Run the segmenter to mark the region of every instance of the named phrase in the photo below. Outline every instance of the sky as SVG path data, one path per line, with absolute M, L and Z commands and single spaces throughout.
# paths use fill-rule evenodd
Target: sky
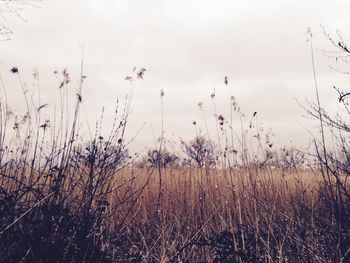
M 134 67 L 147 69 L 143 79 L 135 83 L 127 134 L 131 138 L 137 134 L 130 147 L 134 151 L 154 145 L 154 138 L 160 137 L 163 111 L 164 137 L 175 141 L 180 137 L 186 140 L 193 138 L 196 133 L 192 123 L 194 119 L 205 132 L 204 112 L 210 136 L 215 137 L 216 113 L 228 118 L 230 96 L 234 96 L 245 115 L 245 126 L 251 121 L 253 113 L 257 111 L 258 125 L 266 130 L 272 129 L 276 143 L 282 145 L 291 143 L 304 146 L 310 141 L 310 132 L 318 136 L 315 122 L 306 117 L 299 103 L 306 105 L 306 100 L 315 101 L 315 91 L 312 70 L 310 46 L 306 32 L 308 27 L 312 29 L 315 58 L 316 72 L 322 105 L 334 112 L 340 110 L 333 84 L 346 89 L 348 77 L 329 68 L 331 64 L 341 71 L 347 70 L 347 65 L 341 65 L 326 57 L 321 50 L 332 50 L 332 46 L 323 33 L 322 24 L 332 36 L 337 37 L 337 29 L 343 35 L 345 42 L 350 37 L 347 28 L 350 23 L 350 2 L 337 0 L 284 1 L 200 0 L 45 0 L 35 1 L 18 11 L 19 16 L 3 11 L 1 22 L 12 30 L 10 40 L 0 41 L 0 70 L 12 109 L 19 112 L 24 111 L 24 103 L 19 82 L 9 71 L 14 65 L 19 68 L 23 80 L 30 88 L 33 81 L 32 73 L 34 69 L 40 73 L 41 101 L 49 103 L 47 111 L 51 110 L 57 99 L 59 80 L 53 72 L 67 68 L 71 76 L 73 89 L 78 86 L 82 49 L 84 45 L 84 73 L 87 77 L 83 89 L 83 116 L 80 120 L 93 130 L 104 106 L 105 110 L 104 124 L 107 129 L 112 123 L 114 109 L 117 99 L 123 100 L 130 89 L 125 77 L 131 74 Z M 228 76 L 229 86 L 224 83 L 224 76 Z M 162 88 L 165 94 L 161 102 L 160 93 Z M 233 127 L 239 131 L 240 127 L 238 121 Z M 203 105 L 202 111 L 197 107 L 200 101 Z M 215 89 L 215 101 L 210 96 Z

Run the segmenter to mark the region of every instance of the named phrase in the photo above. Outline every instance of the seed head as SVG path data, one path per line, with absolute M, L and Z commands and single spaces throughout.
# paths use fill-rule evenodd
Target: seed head
M 211 96 L 212 100 L 215 96 L 215 88 L 214 88 L 210 96 Z
M 34 79 L 37 79 L 39 77 L 39 73 L 38 69 L 34 69 L 33 71 L 33 75 Z
M 18 73 L 18 68 L 16 67 L 12 67 L 10 71 L 14 74 Z
M 218 119 L 220 126 L 223 126 L 224 122 L 224 118 L 221 114 L 220 116 L 219 114 Z
M 146 70 L 145 68 L 141 68 L 137 73 L 138 74 L 136 74 L 138 79 L 142 79 L 143 81 L 143 77 Z

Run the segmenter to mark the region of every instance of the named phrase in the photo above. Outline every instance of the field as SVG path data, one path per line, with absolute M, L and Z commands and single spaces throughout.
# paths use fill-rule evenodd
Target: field
M 99 153 L 99 143 L 86 148 L 88 154 L 77 157 L 78 148 L 72 151 L 67 168 L 63 171 L 46 160 L 42 170 L 36 170 L 27 162 L 7 162 L 1 166 L 1 224 L 0 241 L 2 262 L 348 262 L 350 238 L 348 192 L 339 187 L 340 183 L 347 189 L 346 177 L 342 175 L 328 177 L 322 169 L 300 168 L 290 168 L 252 165 L 223 168 L 217 167 L 199 167 L 195 164 L 162 166 L 134 164 L 122 165 L 113 157 L 114 151 L 108 156 Z
M 202 103 L 198 103 L 202 124 L 193 120 L 192 127 L 195 135 L 192 140 L 179 139 L 173 148 L 165 134 L 164 119 L 164 90 L 160 89 L 160 104 L 161 131 L 158 139 L 153 133 L 155 146 L 143 145 L 145 150 L 135 153 L 128 150 L 134 138 L 128 136 L 142 132 L 128 131 L 132 108 L 135 85 L 144 79 L 146 68 L 135 68 L 124 78 L 130 90 L 124 100 L 118 101 L 111 123 L 105 128 L 104 107 L 94 129 L 84 123 L 84 89 L 84 55 L 76 87 L 67 69 L 54 72 L 58 85 L 57 104 L 49 105 L 40 95 L 40 74 L 36 70 L 33 75 L 34 89 L 23 81 L 20 69 L 14 66 L 8 71 L 22 92 L 21 110 L 12 111 L 7 96 L 8 86 L 1 81 L 0 100 L 0 262 L 15 263 L 82 262 L 86 263 L 135 262 L 221 263 L 276 262 L 350 262 L 350 159 L 349 126 L 346 121 L 350 112 L 347 93 L 336 88 L 343 111 L 334 117 L 325 110 L 320 102 L 315 74 L 316 103 L 302 105 L 308 117 L 317 121 L 319 133 L 311 136 L 309 147 L 280 147 L 275 145 L 270 133 L 261 129 L 256 110 L 247 118 L 231 93 L 226 100 L 228 109 L 225 117 L 217 112 L 215 90 L 208 96 L 216 111 L 207 113 Z M 346 58 L 350 52 L 341 38 L 339 44 L 329 39 Z M 224 75 L 222 86 L 229 90 L 230 80 Z M 311 41 L 313 35 L 308 31 Z
M 163 180 L 162 197 L 158 201 L 158 181 L 152 178 L 130 213 L 126 227 L 129 243 L 127 247 L 132 247 L 139 261 L 152 262 L 334 262 L 341 252 L 331 246 L 338 240 L 339 221 L 331 216 L 329 197 L 324 196 L 321 176 L 310 171 L 289 171 L 249 168 L 245 170 L 217 171 L 202 171 L 195 169 L 168 169 L 163 171 Z M 135 173 L 136 177 L 146 178 L 149 173 L 143 170 Z M 125 214 L 125 206 L 116 211 L 116 216 Z M 345 239 L 341 241 L 345 249 L 347 241 Z M 347 230 L 342 229 L 342 235 L 346 235 Z

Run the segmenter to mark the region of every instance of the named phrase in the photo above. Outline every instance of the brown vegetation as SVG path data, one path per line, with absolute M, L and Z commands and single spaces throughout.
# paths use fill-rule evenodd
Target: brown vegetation
M 78 126 L 83 84 L 85 77 L 82 70 L 72 117 L 65 100 L 70 80 L 68 72 L 64 69 L 59 90 L 61 103 L 58 116 L 54 116 L 53 121 L 43 119 L 42 112 L 49 105 L 35 102 L 26 92 L 20 76 L 20 68 L 14 67 L 11 71 L 17 77 L 22 89 L 27 109 L 23 116 L 13 114 L 8 107 L 5 88 L 0 101 L 0 261 L 7 262 L 350 262 L 350 213 L 349 164 L 348 127 L 343 119 L 333 118 L 318 104 L 309 109 L 310 115 L 321 121 L 322 136 L 327 127 L 338 130 L 340 135 L 334 135 L 337 142 L 332 153 L 326 148 L 325 139 L 314 140 L 314 149 L 305 154 L 295 149 L 274 149 L 270 137 L 259 129 L 254 130 L 253 119 L 246 128 L 242 121 L 243 116 L 234 98 L 230 96 L 231 117 L 227 118 L 215 113 L 218 140 L 213 140 L 206 134 L 196 131 L 195 139 L 181 144 L 185 157 L 167 151 L 162 129 L 159 148 L 149 151 L 143 161 L 137 165 L 135 158 L 129 156 L 125 136 L 135 81 L 144 79 L 145 69 L 134 69 L 132 75 L 125 79 L 130 82 L 130 92 L 123 110 L 117 109 L 109 135 L 104 137 L 101 133 L 103 114 L 97 123 L 94 136 L 87 142 L 79 137 Z M 241 133 L 239 137 L 233 129 L 233 117 L 235 113 L 241 121 Z M 341 93 L 344 104 L 347 110 L 347 93 Z M 340 47 L 343 51 L 350 53 L 343 42 Z M 205 113 L 200 103 L 207 131 L 207 122 Z M 161 92 L 162 109 L 164 92 Z M 227 76 L 224 85 L 229 85 Z M 33 77 L 38 80 L 38 73 Z M 256 111 L 251 118 L 256 118 Z M 211 98 L 215 101 L 215 93 Z

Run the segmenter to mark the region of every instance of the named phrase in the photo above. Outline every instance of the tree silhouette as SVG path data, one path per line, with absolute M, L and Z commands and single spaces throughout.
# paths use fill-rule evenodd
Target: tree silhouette
M 209 140 L 207 139 L 203 136 L 198 136 L 188 143 L 182 142 L 183 149 L 187 156 L 194 160 L 198 166 L 198 167 L 202 168 L 203 167 L 208 167 L 214 164 L 215 164 L 215 150 Z

